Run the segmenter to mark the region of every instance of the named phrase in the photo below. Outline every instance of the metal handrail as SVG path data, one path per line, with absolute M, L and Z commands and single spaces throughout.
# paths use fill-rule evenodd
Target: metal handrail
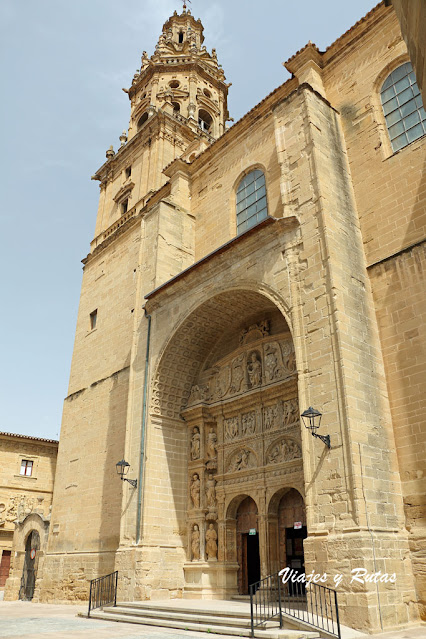
M 272 619 L 279 617 L 280 628 L 283 628 L 283 613 L 314 628 L 322 630 L 331 636 L 341 639 L 337 594 L 335 590 L 312 582 L 308 585 L 303 582 L 293 581 L 282 582 L 282 570 L 261 580 L 249 586 L 251 617 L 251 636 L 254 637 L 254 629 Z
M 251 637 L 254 637 L 254 629 L 272 619 L 279 617 L 280 628 L 283 628 L 282 609 L 281 594 L 283 586 L 281 582 L 281 578 L 280 573 L 276 573 L 249 585 L 251 620 Z
M 105 576 L 94 579 L 90 581 L 90 587 L 88 611 L 88 617 L 90 617 L 90 613 L 93 609 L 112 604 L 115 608 L 117 597 L 118 571 L 116 571 Z

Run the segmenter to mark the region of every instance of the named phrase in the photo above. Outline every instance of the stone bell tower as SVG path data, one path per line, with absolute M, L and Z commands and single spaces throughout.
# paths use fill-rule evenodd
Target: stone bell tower
M 138 204 L 144 204 L 168 179 L 162 172 L 177 157 L 191 160 L 222 134 L 228 117 L 227 96 L 229 85 L 225 81 L 224 72 L 218 62 L 215 48 L 210 55 L 204 44 L 203 27 L 200 20 L 196 20 L 184 6 L 182 14 L 178 15 L 176 11 L 165 23 L 154 53 L 150 58 L 144 50 L 141 60 L 141 67 L 134 75 L 131 87 L 123 90 L 128 94 L 131 104 L 131 112 L 128 132 L 124 131 L 120 137 L 121 146 L 116 153 L 111 146 L 106 153 L 107 160 L 92 178 L 100 181 L 101 191 L 93 249 L 99 244 L 99 240 L 108 228 Z
M 174 13 L 163 26 L 154 54 L 150 58 L 143 52 L 140 69 L 133 78 L 132 86 L 128 92 L 132 107 L 129 131 L 129 139 L 133 139 L 152 115 L 160 110 L 174 117 L 181 124 L 185 125 L 198 135 L 202 132 L 215 139 L 224 132 L 226 119 L 228 118 L 227 101 L 228 86 L 225 82 L 224 71 L 218 63 L 215 48 L 210 55 L 204 45 L 203 27 L 200 20 L 195 20 L 190 11 L 184 8 L 181 15 Z

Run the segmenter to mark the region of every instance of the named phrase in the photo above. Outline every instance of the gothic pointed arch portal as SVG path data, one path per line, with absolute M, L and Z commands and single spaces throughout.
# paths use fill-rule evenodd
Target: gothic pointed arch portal
M 172 336 L 162 354 L 153 385 L 151 416 L 158 423 L 175 423 L 185 441 L 186 459 L 178 485 L 186 486 L 186 494 L 174 495 L 175 504 L 186 503 L 181 513 L 181 531 L 186 535 L 185 589 L 189 596 L 225 596 L 246 590 L 248 573 L 243 571 L 241 543 L 247 543 L 247 535 L 255 536 L 259 554 L 259 577 L 270 574 L 271 568 L 267 526 L 267 505 L 270 497 L 284 486 L 303 484 L 303 475 L 296 360 L 293 342 L 288 324 L 276 304 L 264 295 L 253 291 L 233 290 L 210 298 L 189 314 Z M 242 492 L 256 503 L 258 524 L 247 531 L 237 531 L 237 510 L 229 506 L 241 500 Z

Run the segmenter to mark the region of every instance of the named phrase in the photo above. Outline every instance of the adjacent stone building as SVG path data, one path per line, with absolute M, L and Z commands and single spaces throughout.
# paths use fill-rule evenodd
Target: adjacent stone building
M 32 599 L 34 591 L 33 583 L 27 579 L 29 563 L 31 563 L 31 570 L 36 576 L 43 548 L 40 544 L 40 535 L 43 542 L 49 523 L 58 448 L 58 441 L 0 432 L 0 591 L 5 590 L 5 598 Z M 33 543 L 26 554 L 26 543 L 30 536 Z M 32 548 L 37 550 L 32 562 L 29 557 Z M 13 571 L 13 577 L 8 578 Z
M 247 591 L 248 584 L 283 567 L 319 572 L 344 575 L 338 590 L 343 623 L 371 631 L 407 623 L 425 614 L 425 456 L 424 251 L 426 195 L 425 166 L 425 113 L 394 9 L 381 3 L 322 53 L 310 42 L 284 64 L 293 75 L 228 130 L 227 87 L 215 50 L 209 53 L 203 45 L 203 26 L 186 8 L 166 21 L 153 56 L 142 53 L 141 67 L 128 90 L 131 110 L 129 129 L 94 177 L 101 185 L 95 235 L 86 258 L 68 396 L 65 401 L 50 532 L 39 594 L 42 602 L 87 598 L 87 580 L 119 569 L 120 600 L 172 597 L 220 598 Z M 323 414 L 320 433 L 331 436 L 331 449 L 301 425 L 300 413 L 311 405 Z M 350 583 L 353 568 L 396 575 L 395 583 Z M 123 457 L 130 465 L 129 477 L 138 481 L 136 488 L 118 478 L 115 465 Z

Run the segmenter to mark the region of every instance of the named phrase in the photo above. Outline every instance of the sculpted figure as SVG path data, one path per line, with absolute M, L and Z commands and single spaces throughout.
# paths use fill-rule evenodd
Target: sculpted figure
M 295 353 L 292 349 L 289 354 L 286 361 L 286 366 L 289 372 L 295 372 L 296 368 L 296 364 Z
M 191 498 L 194 508 L 199 508 L 200 506 L 200 481 L 199 477 L 197 473 L 194 473 L 193 476 L 191 484 L 190 491 Z
M 217 440 L 217 436 L 213 428 L 210 428 L 207 440 L 207 456 L 211 459 L 216 459 L 217 454 L 216 453 Z
M 199 560 L 200 558 L 200 535 L 199 528 L 197 524 L 194 524 L 191 539 L 192 560 Z
M 217 553 L 218 549 L 217 542 L 217 534 L 212 523 L 210 523 L 209 527 L 206 532 L 206 552 L 208 560 L 217 560 Z
M 243 450 L 237 455 L 233 466 L 232 471 L 240 471 L 248 467 L 248 465 L 249 451 Z
M 191 458 L 192 460 L 196 460 L 200 458 L 200 445 L 201 439 L 199 429 L 198 427 L 194 427 L 193 432 L 193 434 L 191 438 Z
M 216 503 L 216 492 L 215 490 L 216 482 L 212 474 L 209 474 L 207 482 L 206 497 L 207 506 L 210 508 L 215 508 L 217 504 Z
M 256 387 L 260 385 L 261 381 L 262 374 L 261 363 L 258 359 L 256 353 L 253 352 L 251 355 L 251 361 L 247 365 L 247 369 L 251 386 L 252 388 Z

